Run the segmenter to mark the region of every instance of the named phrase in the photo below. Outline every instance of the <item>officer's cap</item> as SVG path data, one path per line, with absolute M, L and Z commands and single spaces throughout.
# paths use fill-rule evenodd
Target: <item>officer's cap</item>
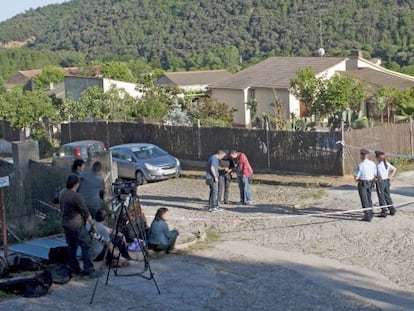
M 378 158 L 384 157 L 385 155 L 385 153 L 381 151 L 375 151 L 375 156 Z
M 363 148 L 360 149 L 360 154 L 368 154 L 371 152 L 367 149 Z

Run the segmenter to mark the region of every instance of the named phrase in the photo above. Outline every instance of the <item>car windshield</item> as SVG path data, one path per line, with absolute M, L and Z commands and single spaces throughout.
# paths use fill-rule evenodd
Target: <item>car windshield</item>
M 138 159 L 143 159 L 154 158 L 166 155 L 168 153 L 167 152 L 156 146 L 142 146 L 144 147 L 139 147 L 133 148 L 131 149 Z

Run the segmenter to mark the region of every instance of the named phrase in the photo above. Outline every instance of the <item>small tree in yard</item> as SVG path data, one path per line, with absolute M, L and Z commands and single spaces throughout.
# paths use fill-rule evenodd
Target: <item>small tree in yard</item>
M 339 111 L 350 110 L 360 110 L 360 107 L 365 97 L 365 84 L 357 81 L 349 76 L 336 74 L 329 80 L 322 77 L 317 77 L 312 69 L 309 67 L 298 71 L 297 76 L 291 81 L 290 88 L 290 92 L 305 103 L 306 106 L 313 115 L 318 118 L 331 117 Z
M 194 123 L 200 120 L 200 124 L 204 126 L 217 126 L 226 127 L 231 126 L 233 119 L 233 114 L 235 110 L 230 108 L 229 106 L 223 103 L 220 103 L 216 100 L 212 98 L 208 97 L 209 98 L 202 98 L 197 101 L 193 103 L 189 111 L 190 118 Z
M 136 101 L 131 113 L 132 117 L 140 119 L 140 118 L 159 123 L 160 122 L 164 122 L 168 114 L 170 107 L 174 102 L 170 94 L 163 88 L 154 86 L 146 90 L 145 94 L 140 100 Z
M 395 89 L 386 87 L 380 87 L 374 92 L 373 97 L 376 107 L 377 107 L 381 114 L 381 122 L 383 122 L 383 117 L 385 108 L 389 107 L 393 102 L 394 100 L 395 94 L 399 92 Z
M 355 110 L 360 110 L 360 107 L 365 97 L 365 88 L 363 83 L 357 81 L 349 76 L 336 74 L 329 80 L 320 81 L 323 88 L 317 101 L 316 100 L 317 110 L 320 112 L 322 116 L 327 116 L 331 115 L 337 111 L 342 111 L 346 109 Z
M 395 112 L 399 115 L 406 118 L 409 116 L 413 116 L 414 114 L 414 87 L 409 89 L 397 91 L 394 94 L 393 98 L 393 102 L 395 105 Z
M 312 114 L 319 116 L 320 114 L 319 107 L 317 103 L 320 93 L 323 88 L 322 80 L 316 77 L 316 73 L 314 71 L 311 67 L 306 67 L 308 68 L 298 70 L 296 77 L 290 82 L 290 87 L 289 89 L 290 93 L 294 95 L 301 100 Z
M 58 119 L 57 111 L 49 96 L 42 91 L 24 92 L 20 86 L 10 91 L 4 93 L 0 95 L 0 117 L 5 120 L 9 121 L 12 127 L 19 130 L 30 129 L 34 134 L 36 139 L 40 139 L 47 137 L 48 129 L 48 123 L 55 121 Z

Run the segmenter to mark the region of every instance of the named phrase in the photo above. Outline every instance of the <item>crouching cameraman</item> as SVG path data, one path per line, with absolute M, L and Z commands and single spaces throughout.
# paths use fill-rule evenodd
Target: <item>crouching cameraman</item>
M 117 247 L 122 257 L 126 260 L 130 260 L 132 259 L 129 254 L 127 245 L 122 237 L 123 236 L 112 236 L 113 230 L 105 225 L 105 223 L 108 213 L 103 207 L 97 211 L 96 216 L 95 231 L 90 231 L 91 237 L 93 238 L 92 247 L 92 257 L 94 261 L 99 261 L 103 260 L 106 253 L 106 265 L 112 265 L 117 266 L 121 264 L 123 265 L 127 265 L 126 263 L 116 262 L 115 258 L 113 254 L 114 247 Z
M 151 225 L 150 230 L 148 244 L 148 248 L 153 250 L 157 252 L 163 251 L 165 250 L 167 254 L 174 249 L 175 244 L 179 233 L 177 230 L 169 230 L 168 225 L 166 222 L 167 218 L 168 208 L 159 208 L 156 213 L 153 221 Z

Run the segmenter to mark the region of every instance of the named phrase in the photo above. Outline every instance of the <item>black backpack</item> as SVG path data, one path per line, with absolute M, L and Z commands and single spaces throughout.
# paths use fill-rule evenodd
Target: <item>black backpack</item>
M 62 264 L 56 263 L 58 264 L 52 264 L 47 266 L 46 269 L 51 275 L 51 276 L 53 283 L 59 284 L 63 284 L 67 283 L 70 279 L 71 278 L 69 269 L 64 265 Z

